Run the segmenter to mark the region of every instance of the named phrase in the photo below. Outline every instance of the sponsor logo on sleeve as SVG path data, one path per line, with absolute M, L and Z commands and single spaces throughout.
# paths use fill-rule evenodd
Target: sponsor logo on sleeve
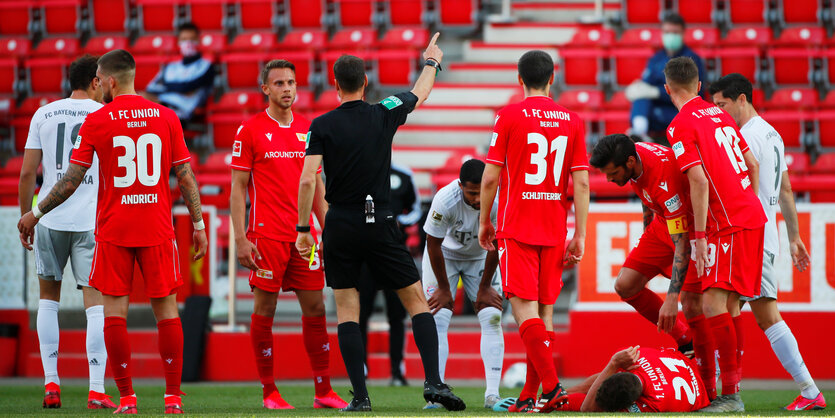
M 682 142 L 678 142 L 674 144 L 672 148 L 674 152 L 676 158 L 680 157 L 685 151 L 684 146 Z
M 238 135 L 242 129 L 243 127 L 243 125 L 240 125 L 236 132 L 236 135 Z
M 671 198 L 669 200 L 665 201 L 665 206 L 670 213 L 673 213 L 680 209 L 682 204 L 678 193 Z
M 79 149 L 82 141 L 82 136 L 80 135 L 78 135 L 75 140 L 73 148 L 75 149 Z
M 240 140 L 237 140 L 233 142 L 232 155 L 234 157 L 239 157 L 241 156 L 242 144 Z
M 391 110 L 403 104 L 402 103 L 402 102 L 398 97 L 394 96 L 389 96 L 380 103 L 389 110 Z
M 307 150 L 308 149 L 311 136 L 311 131 L 307 131 L 309 132 L 305 135 L 305 150 Z
M 433 210 L 431 216 L 431 218 L 435 221 L 439 222 L 442 221 L 443 217 L 443 215 Z
M 498 135 L 496 132 L 493 132 L 490 144 L 491 147 L 496 145 L 496 143 Z

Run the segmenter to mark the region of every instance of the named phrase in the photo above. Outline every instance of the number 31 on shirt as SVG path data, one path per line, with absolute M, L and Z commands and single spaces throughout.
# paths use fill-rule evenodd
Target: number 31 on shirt
M 541 184 L 546 180 L 548 164 L 546 157 L 551 153 L 556 153 L 554 160 L 553 173 L 555 186 L 559 185 L 560 177 L 562 171 L 567 145 L 568 137 L 564 135 L 559 136 L 553 139 L 549 142 L 545 136 L 539 133 L 532 132 L 527 134 L 527 144 L 536 144 L 537 150 L 531 154 L 530 159 L 531 165 L 535 166 L 536 170 L 534 173 L 525 172 L 525 183 L 529 185 L 537 185 Z

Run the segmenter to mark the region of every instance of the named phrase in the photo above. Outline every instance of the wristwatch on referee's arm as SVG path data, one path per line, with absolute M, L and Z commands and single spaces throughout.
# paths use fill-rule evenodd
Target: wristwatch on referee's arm
M 304 226 L 298 225 L 296 225 L 296 232 L 303 233 L 310 233 L 311 231 L 311 227 L 308 225 Z
M 435 59 L 430 57 L 425 60 L 424 65 L 434 67 L 436 71 L 436 77 L 439 72 L 443 70 L 440 63 Z

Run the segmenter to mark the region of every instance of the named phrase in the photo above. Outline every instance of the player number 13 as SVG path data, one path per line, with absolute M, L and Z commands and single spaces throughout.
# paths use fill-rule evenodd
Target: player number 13
M 548 163 L 546 158 L 552 151 L 556 153 L 554 160 L 553 174 L 555 185 L 559 185 L 560 175 L 562 171 L 567 145 L 568 136 L 563 135 L 557 137 L 550 142 L 550 146 L 545 136 L 539 133 L 532 132 L 527 134 L 527 143 L 537 145 L 537 151 L 531 154 L 530 161 L 532 165 L 536 166 L 536 172 L 532 174 L 525 172 L 525 183 L 529 185 L 538 185 L 543 183 L 547 175 L 547 169 Z
M 125 176 L 114 176 L 114 187 L 123 188 L 132 186 L 137 179 L 143 186 L 155 186 L 159 181 L 161 174 L 161 152 L 162 144 L 159 136 L 152 133 L 147 133 L 140 136 L 135 143 L 131 137 L 119 135 L 113 138 L 113 148 L 122 147 L 125 151 L 124 155 L 118 157 L 117 162 L 118 166 L 125 169 Z M 149 145 L 151 155 L 149 160 Z

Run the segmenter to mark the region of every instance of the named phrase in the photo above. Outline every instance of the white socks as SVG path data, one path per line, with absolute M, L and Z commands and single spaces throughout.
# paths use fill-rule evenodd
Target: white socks
M 488 307 L 481 309 L 478 313 L 478 317 L 481 327 L 481 336 L 480 349 L 484 367 L 486 384 L 485 397 L 492 395 L 499 396 L 499 385 L 501 377 L 504 353 L 504 344 L 501 323 L 501 311 L 494 307 Z
M 773 350 L 787 372 L 789 372 L 796 383 L 798 383 L 801 389 L 801 394 L 804 398 L 813 399 L 817 397 L 820 393 L 811 376 L 800 353 L 796 339 L 787 325 L 783 320 L 765 330 L 765 334 L 770 342 Z
M 40 298 L 37 315 L 37 330 L 40 347 L 40 351 L 45 378 L 45 384 L 53 383 L 60 385 L 57 369 L 58 352 L 59 348 L 58 302 Z
M 448 330 L 452 315 L 452 311 L 442 307 L 434 316 L 438 337 L 438 348 L 439 370 L 439 374 L 441 381 L 445 381 L 445 368 L 449 354 L 448 335 Z
M 107 359 L 107 354 L 104 339 L 103 328 L 104 324 L 103 305 L 97 305 L 91 307 L 86 310 L 87 321 L 86 344 L 87 356 L 89 368 L 89 390 L 101 393 L 105 393 L 104 382 L 104 377 L 106 369 Z

